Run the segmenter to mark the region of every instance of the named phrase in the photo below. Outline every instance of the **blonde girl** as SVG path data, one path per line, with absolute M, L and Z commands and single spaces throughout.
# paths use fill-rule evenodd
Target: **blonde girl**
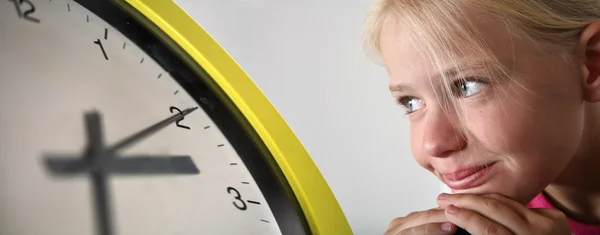
M 411 125 L 411 149 L 417 162 L 451 188 L 454 194 L 441 194 L 437 200 L 439 207 L 413 213 L 392 220 L 386 234 L 453 234 L 459 226 L 472 234 L 559 235 L 572 234 L 583 235 L 600 234 L 600 0 L 378 0 L 372 7 L 365 25 L 365 41 L 371 52 L 380 58 L 388 73 L 391 94 L 406 111 Z

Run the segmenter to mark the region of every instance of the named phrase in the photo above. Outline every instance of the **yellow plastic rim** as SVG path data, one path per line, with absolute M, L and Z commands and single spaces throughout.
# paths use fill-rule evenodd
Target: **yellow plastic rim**
M 291 187 L 298 201 L 310 228 L 311 234 L 334 235 L 351 235 L 352 231 L 344 214 L 327 183 L 306 150 L 286 122 L 262 92 L 245 72 L 221 46 L 205 30 L 174 2 L 170 0 L 124 0 L 159 28 L 209 74 L 249 122 L 273 156 L 278 166 Z

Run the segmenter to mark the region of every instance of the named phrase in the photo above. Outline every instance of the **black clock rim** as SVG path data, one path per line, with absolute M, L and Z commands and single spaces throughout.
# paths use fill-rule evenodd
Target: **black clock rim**
M 74 0 L 111 25 L 150 56 L 186 90 L 208 115 L 223 133 L 229 142 L 241 158 L 253 177 L 271 209 L 283 235 L 301 235 L 312 234 L 297 199 L 270 152 L 246 119 L 203 68 L 192 60 L 188 54 L 148 19 L 122 0 Z M 224 186 L 223 196 L 229 196 Z

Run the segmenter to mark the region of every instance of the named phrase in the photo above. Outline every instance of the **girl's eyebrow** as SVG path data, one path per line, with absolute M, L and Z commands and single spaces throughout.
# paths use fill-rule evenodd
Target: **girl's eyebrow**
M 391 84 L 389 88 L 391 92 L 397 91 L 401 91 L 412 90 L 412 88 L 411 86 L 407 84 L 403 84 L 399 83 L 400 84 Z
M 486 63 L 483 61 L 478 61 L 476 62 L 466 63 L 462 65 L 448 68 L 442 73 L 434 75 L 430 78 L 435 81 L 436 81 L 444 77 L 453 78 L 457 76 L 462 73 L 465 73 L 471 71 L 475 71 L 483 69 L 486 67 Z M 409 91 L 414 89 L 410 84 L 399 82 L 400 83 L 390 84 L 389 88 L 391 92 L 397 91 L 395 92 L 402 91 Z
M 457 68 L 455 67 L 451 67 L 453 68 L 446 69 L 443 73 L 432 76 L 431 79 L 434 80 L 441 79 L 442 75 L 448 77 L 452 77 L 456 76 L 459 72 Z M 396 83 L 394 84 L 390 84 L 389 88 L 391 92 L 396 91 L 404 91 L 411 90 L 413 89 L 411 85 L 410 84 L 400 83 Z

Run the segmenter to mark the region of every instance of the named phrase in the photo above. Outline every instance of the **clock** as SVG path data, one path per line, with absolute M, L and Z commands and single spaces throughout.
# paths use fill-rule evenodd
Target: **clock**
M 322 175 L 294 133 L 265 96 L 244 71 L 205 30 L 171 0 L 5 0 L 0 2 L 0 235 L 156 235 L 303 234 L 348 235 L 352 233 L 344 214 Z

